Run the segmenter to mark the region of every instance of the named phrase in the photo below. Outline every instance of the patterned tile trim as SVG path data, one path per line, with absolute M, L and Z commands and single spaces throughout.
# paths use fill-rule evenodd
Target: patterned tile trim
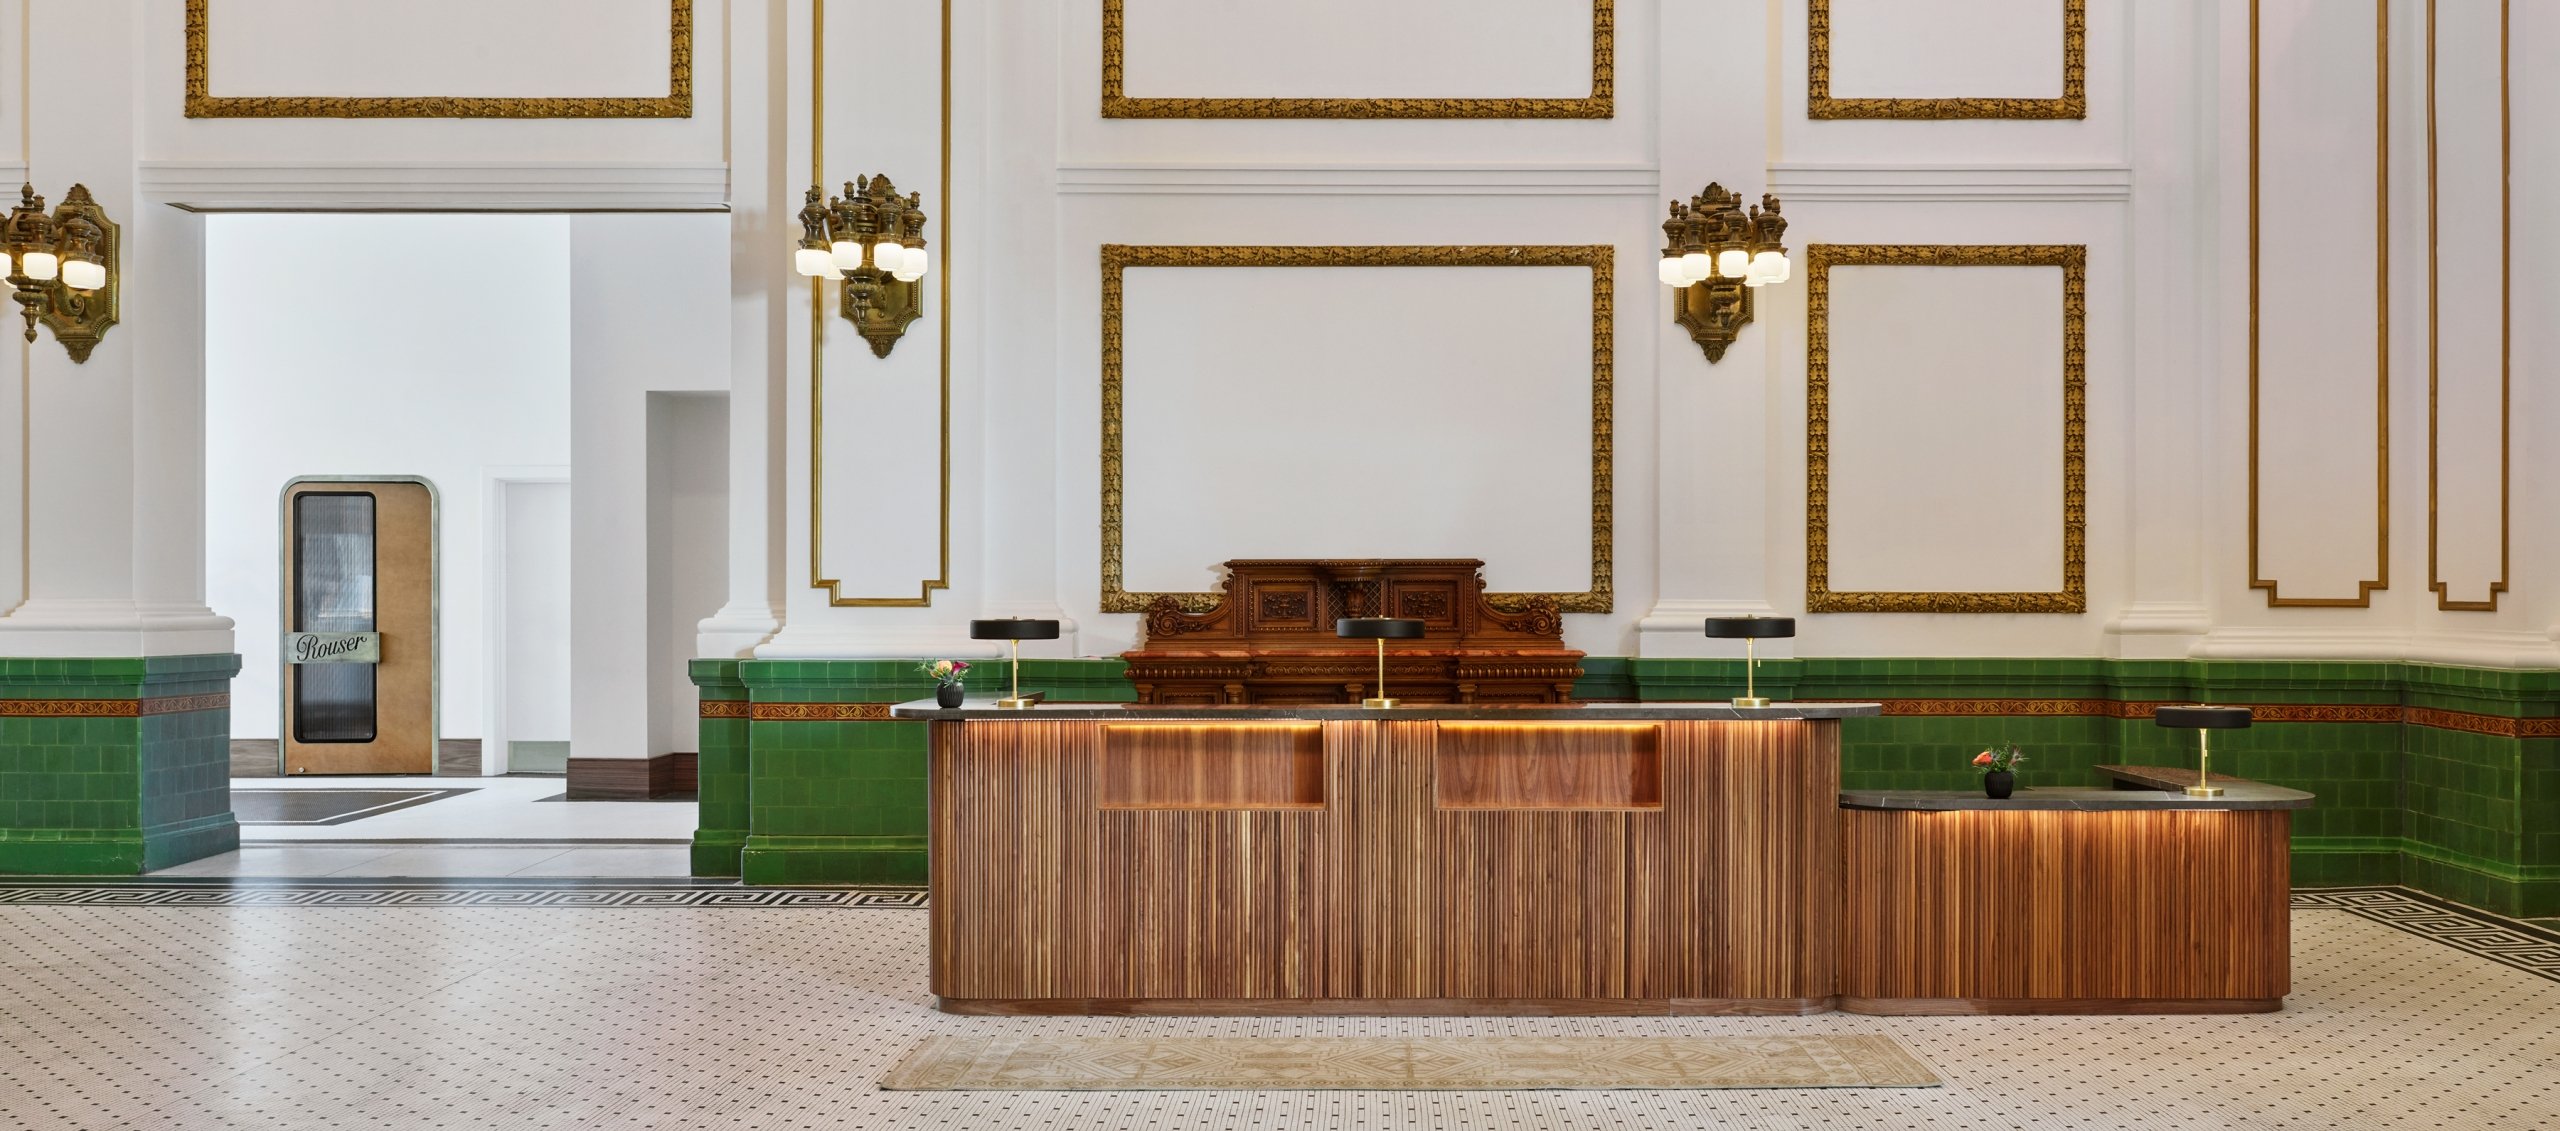
M 699 717 L 709 719 L 733 719 L 750 717 L 749 704 L 742 700 L 726 700 L 702 699 L 699 706 Z
M 2408 724 L 2514 738 L 2560 737 L 2560 718 L 2517 719 L 2463 712 L 2385 704 L 2250 704 L 2258 722 L 2280 722 Z M 2007 698 L 1882 699 L 1882 714 L 1889 716 L 2088 716 L 2149 720 L 2159 707 L 2175 701 L 2121 701 L 2092 698 L 2011 699 Z
M 2401 887 L 2353 887 L 2297 890 L 2292 894 L 2292 907 L 2297 910 L 2341 910 L 2560 983 L 2560 932 L 2517 920 L 2510 920 Z
M 890 713 L 891 703 L 755 703 L 750 706 L 748 717 L 753 721 L 815 721 L 836 722 L 859 721 L 894 721 Z
M 224 709 L 229 708 L 229 693 L 207 694 L 138 699 L 0 699 L 0 717 L 81 718 L 127 718 Z
M 918 888 L 795 888 L 718 885 L 652 885 L 630 881 L 501 882 L 484 880 L 426 881 L 314 881 L 310 880 L 24 882 L 0 884 L 0 906 L 183 908 L 489 907 L 624 909 L 691 908 L 724 909 L 924 908 L 927 893 Z

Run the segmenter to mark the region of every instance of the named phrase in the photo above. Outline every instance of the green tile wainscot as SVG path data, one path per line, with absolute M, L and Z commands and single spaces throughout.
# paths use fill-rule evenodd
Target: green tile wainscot
M 2297 886 L 2402 883 L 2507 915 L 2560 915 L 2560 671 L 2483 669 L 2394 662 L 2147 661 L 2095 659 L 1799 658 L 1760 664 L 1761 693 L 1785 700 L 1881 701 L 1885 715 L 1844 721 L 1844 789 L 1935 790 L 1970 786 L 1969 756 L 1992 742 L 2018 742 L 2029 754 L 2018 785 L 2035 789 L 2100 786 L 2096 765 L 2192 766 L 2194 735 L 2157 727 L 2148 715 L 2156 703 L 2215 702 L 2257 707 L 2258 726 L 2215 739 L 2216 770 L 2319 796 L 2319 805 L 2296 814 L 2292 879 Z M 931 695 L 913 661 L 705 661 L 694 673 L 706 699 L 743 695 L 754 717 L 703 720 L 704 831 L 697 837 L 696 873 L 727 876 L 725 845 L 739 834 L 737 781 L 744 780 L 741 870 L 749 883 L 924 881 L 923 723 L 886 720 L 886 706 Z M 1712 701 L 1741 693 L 1739 660 L 1590 657 L 1577 691 L 1585 700 Z M 1123 702 L 1133 697 L 1118 660 L 1025 661 L 1024 686 L 1061 701 Z M 982 665 L 971 694 L 992 693 L 1005 677 L 1001 661 Z M 743 731 L 744 765 L 733 756 Z
M 240 838 L 229 800 L 229 692 L 241 661 L 233 654 L 141 658 L 0 658 L 0 874 L 132 875 L 234 850 Z

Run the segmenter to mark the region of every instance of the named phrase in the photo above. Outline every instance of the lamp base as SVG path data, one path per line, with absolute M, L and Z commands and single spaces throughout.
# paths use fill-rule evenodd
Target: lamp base
M 2204 798 L 2221 797 L 2225 791 L 2222 787 L 2208 785 L 2186 786 L 2183 791 L 2185 795 L 2191 797 Z
M 1768 697 L 1750 696 L 1736 697 L 1730 701 L 1730 705 L 1737 708 L 1764 708 L 1770 706 L 1772 702 Z
M 992 705 L 997 709 L 1012 710 L 1026 710 L 1037 706 L 1041 700 L 1036 697 L 1008 697 L 995 700 Z
M 1392 698 L 1367 698 L 1362 700 L 1361 707 L 1368 709 L 1391 709 L 1400 706 L 1400 700 Z

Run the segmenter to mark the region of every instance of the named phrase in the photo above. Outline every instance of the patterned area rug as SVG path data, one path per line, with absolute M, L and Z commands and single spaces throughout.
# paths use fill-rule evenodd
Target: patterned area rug
M 987 1038 L 929 1037 L 883 1078 L 881 1088 L 898 1091 L 977 1090 L 1125 1091 L 1258 1089 L 1351 1090 L 1670 1089 L 1936 1087 L 1940 1078 L 1891 1038 L 1872 1034 L 1787 1037 L 1565 1037 L 1523 1038 L 1338 1037 L 1185 1039 L 1015 1036 Z

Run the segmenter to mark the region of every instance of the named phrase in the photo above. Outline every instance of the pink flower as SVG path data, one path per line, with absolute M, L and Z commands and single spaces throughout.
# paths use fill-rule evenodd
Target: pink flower
M 1994 761 L 1994 757 L 1992 753 L 1986 750 L 1973 759 L 1973 764 L 1978 765 L 1989 765 Z

